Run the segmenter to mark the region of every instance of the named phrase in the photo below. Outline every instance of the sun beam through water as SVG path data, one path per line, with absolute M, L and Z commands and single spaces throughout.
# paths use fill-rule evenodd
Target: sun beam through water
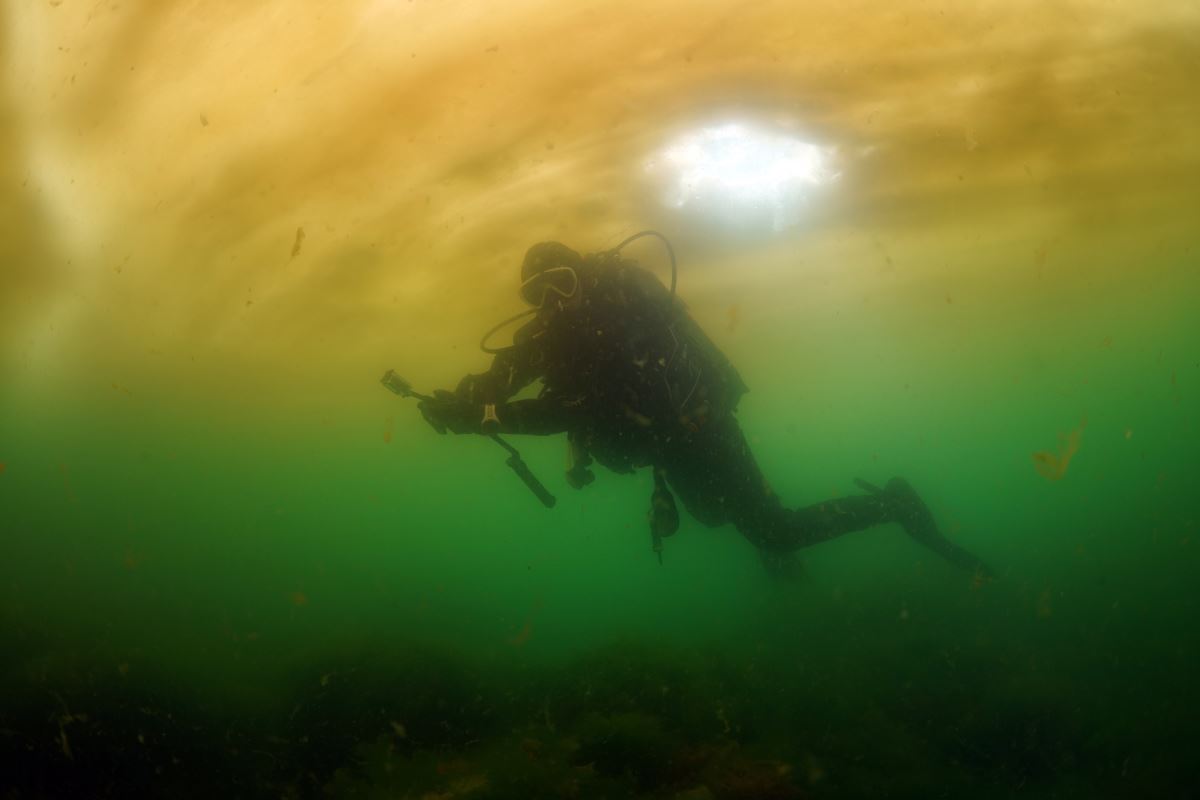
M 729 222 L 745 221 L 769 213 L 772 227 L 776 232 L 797 222 L 803 206 L 816 189 L 834 181 L 838 176 L 832 165 L 834 151 L 793 137 L 757 129 L 745 124 L 731 122 L 698 130 L 674 140 L 647 164 L 648 172 L 668 172 L 669 188 L 664 201 L 675 209 L 690 206 Z

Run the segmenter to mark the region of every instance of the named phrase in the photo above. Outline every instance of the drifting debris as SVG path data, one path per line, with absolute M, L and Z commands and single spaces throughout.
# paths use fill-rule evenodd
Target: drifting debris
M 532 621 L 527 619 L 520 631 L 513 636 L 507 639 L 508 644 L 512 646 L 522 646 L 531 638 L 532 632 Z
M 306 235 L 303 227 L 298 227 L 296 231 L 293 247 L 291 253 L 291 258 L 294 259 L 299 255 Z
M 1086 425 L 1086 418 L 1081 422 L 1079 427 L 1066 434 L 1059 434 L 1059 453 L 1052 453 L 1048 451 L 1040 451 L 1032 454 L 1034 465 L 1038 472 L 1049 481 L 1058 481 L 1065 475 L 1071 460 L 1079 448 L 1081 434 Z
M 60 463 L 59 468 L 65 493 L 69 502 L 73 504 L 77 502 L 77 498 L 71 486 L 69 475 L 69 467 L 64 463 Z

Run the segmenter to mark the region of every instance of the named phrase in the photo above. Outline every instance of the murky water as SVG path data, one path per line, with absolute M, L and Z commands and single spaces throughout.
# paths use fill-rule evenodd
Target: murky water
M 0 785 L 6 797 L 162 796 L 530 797 L 1183 797 L 1195 792 L 1198 517 L 1200 220 L 1199 15 L 1192 4 L 787 4 L 337 3 L 11 2 L 0 12 Z M 928 502 L 944 534 L 994 567 L 996 580 L 950 566 L 888 523 L 803 550 L 791 580 L 772 578 L 733 526 L 707 527 L 686 514 L 657 562 L 647 521 L 652 475 L 606 472 L 580 491 L 564 479 L 564 436 L 507 437 L 558 502 L 546 510 L 505 465 L 506 453 L 482 436 L 440 436 L 378 380 L 391 367 L 425 393 L 488 367 L 476 344 L 489 327 L 523 308 L 517 292 L 525 249 L 549 238 L 595 253 L 646 227 L 663 231 L 678 255 L 678 296 L 749 385 L 736 416 L 773 491 L 795 508 L 862 493 L 855 483 L 905 476 Z M 669 284 L 669 259 L 656 241 L 638 240 L 625 252 Z

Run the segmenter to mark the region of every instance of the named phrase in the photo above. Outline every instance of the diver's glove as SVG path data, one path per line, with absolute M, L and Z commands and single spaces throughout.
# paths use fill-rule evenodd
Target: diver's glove
M 480 432 L 483 415 L 481 406 L 466 402 L 453 393 L 443 390 L 436 390 L 431 398 L 420 401 L 417 406 L 423 417 L 438 433 L 443 434 L 449 431 L 456 434 Z

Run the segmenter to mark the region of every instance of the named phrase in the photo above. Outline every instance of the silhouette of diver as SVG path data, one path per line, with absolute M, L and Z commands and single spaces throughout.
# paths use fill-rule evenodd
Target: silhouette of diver
M 557 242 L 542 242 L 529 249 L 522 265 L 520 295 L 532 309 L 491 329 L 480 345 L 495 357 L 487 372 L 465 376 L 453 392 L 439 390 L 418 405 L 424 417 L 439 433 L 568 434 L 568 482 L 578 490 L 593 481 L 592 461 L 621 474 L 652 466 L 654 485 L 649 518 L 654 547 L 661 561 L 661 540 L 677 531 L 679 519 L 672 491 L 696 520 L 711 527 L 731 523 L 758 548 L 768 572 L 783 578 L 795 574 L 792 551 L 883 523 L 896 522 L 914 539 L 956 565 L 988 578 L 992 573 L 982 561 L 942 536 L 928 507 L 904 478 L 894 478 L 882 489 L 857 480 L 866 494 L 836 498 L 799 509 L 786 509 L 765 481 L 733 413 L 747 388 L 734 368 L 674 297 L 674 265 L 670 292 L 653 274 L 619 255 L 624 244 L 650 231 L 631 237 L 613 250 L 584 256 Z M 533 318 L 517 330 L 511 347 L 488 349 L 486 340 L 502 326 L 528 314 Z M 535 399 L 509 400 L 523 388 L 540 378 L 543 386 Z

